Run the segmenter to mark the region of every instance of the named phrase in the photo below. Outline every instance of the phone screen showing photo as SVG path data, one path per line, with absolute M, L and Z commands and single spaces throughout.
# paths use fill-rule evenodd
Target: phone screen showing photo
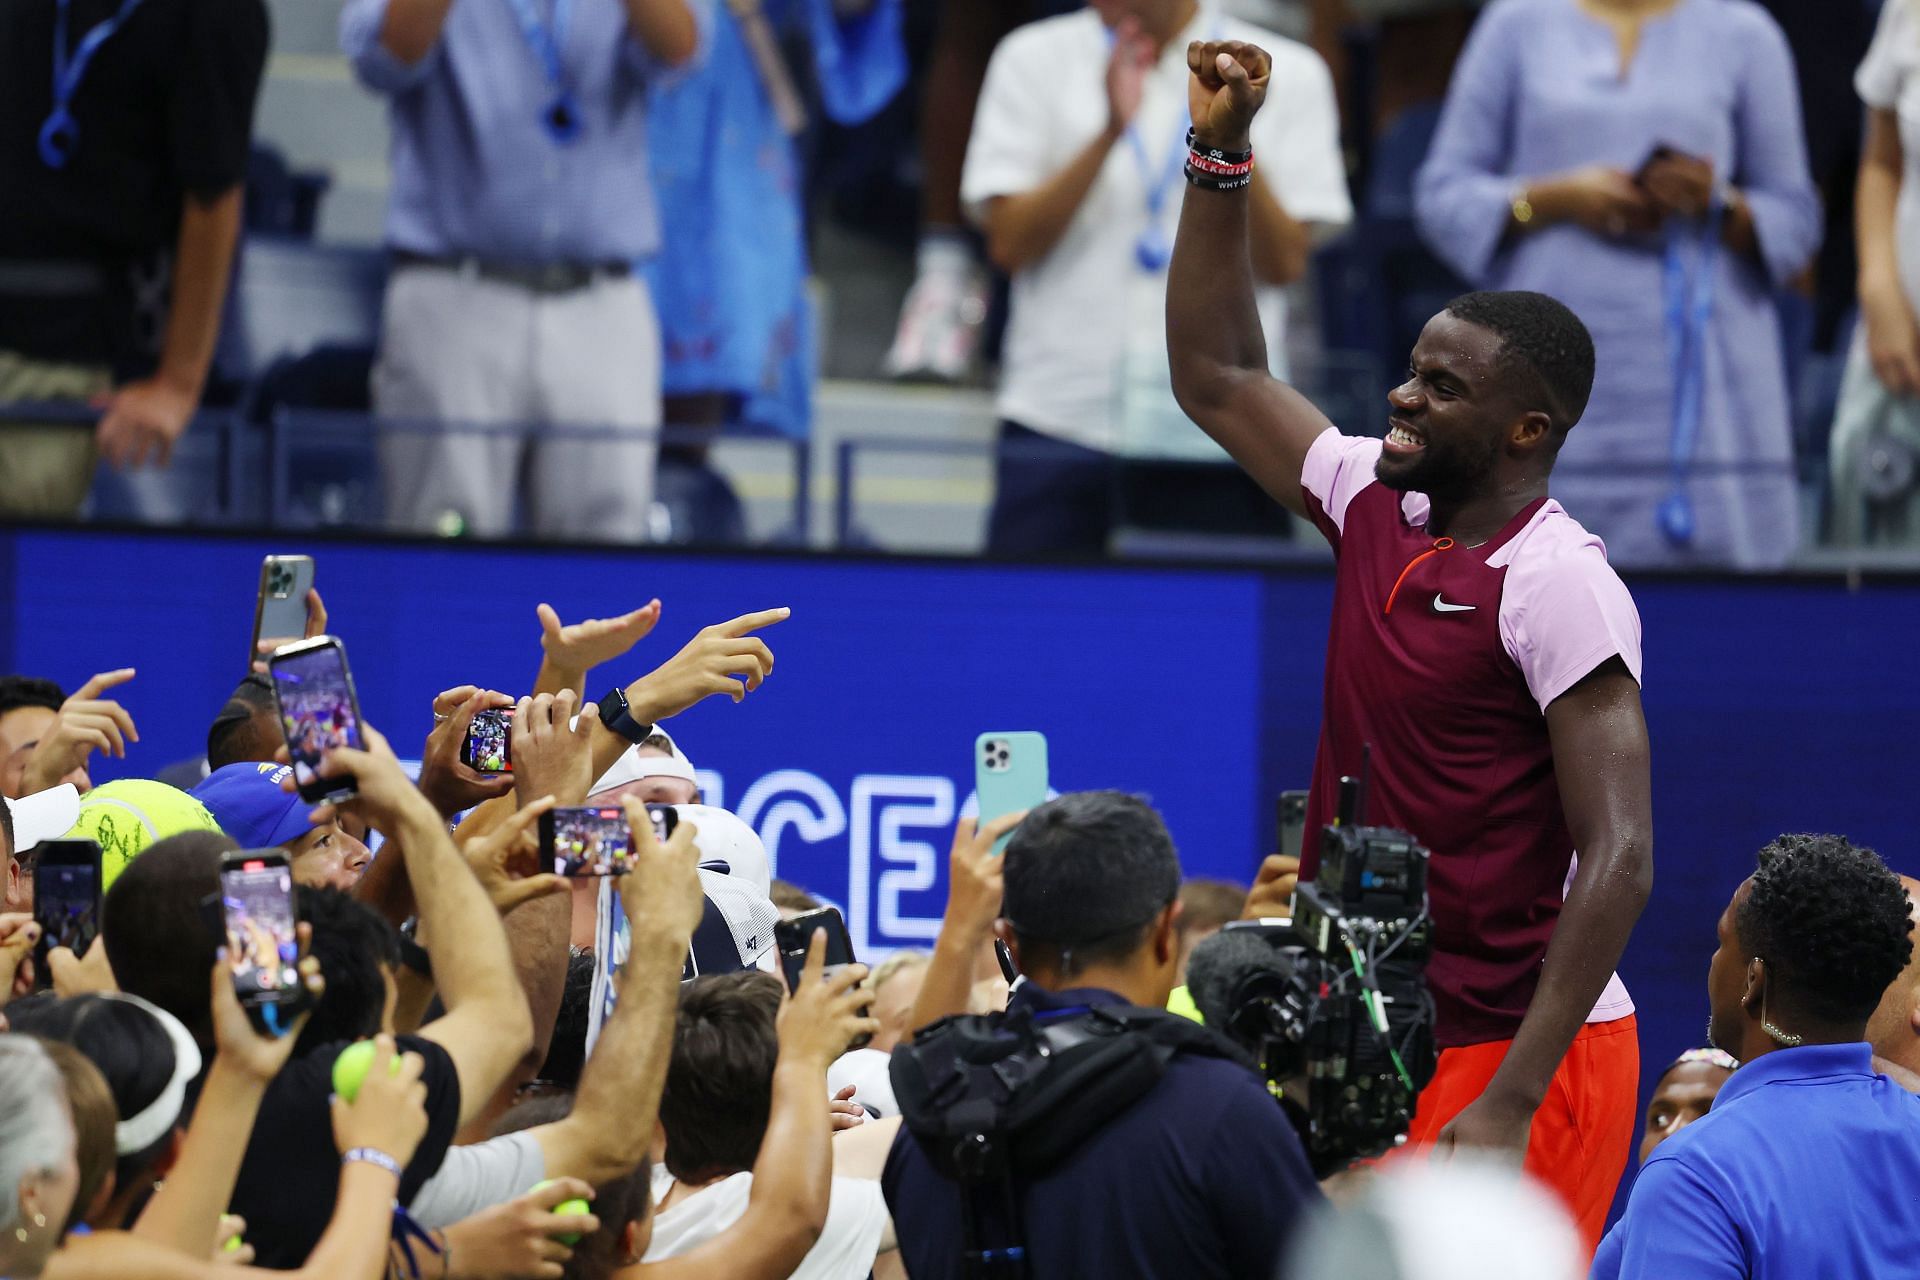
M 361 750 L 363 745 L 357 710 L 342 648 L 331 644 L 274 659 L 271 667 L 285 737 L 296 782 L 305 789 L 317 781 L 324 754 L 340 746 Z
M 492 774 L 511 773 L 510 737 L 513 709 L 490 709 L 476 712 L 472 718 L 464 746 L 464 763 L 478 772 Z
M 97 934 L 100 897 L 98 866 L 93 864 L 51 862 L 43 860 L 36 867 L 34 873 L 34 916 L 41 926 L 46 948 L 67 947 L 77 956 L 84 955 Z
M 240 999 L 257 1003 L 276 1000 L 298 990 L 298 951 L 290 869 L 284 859 L 250 858 L 222 869 L 221 889 L 228 964 Z
M 554 873 L 567 877 L 615 876 L 627 874 L 631 867 L 631 834 L 623 808 L 586 806 L 554 809 L 542 816 L 544 843 Z

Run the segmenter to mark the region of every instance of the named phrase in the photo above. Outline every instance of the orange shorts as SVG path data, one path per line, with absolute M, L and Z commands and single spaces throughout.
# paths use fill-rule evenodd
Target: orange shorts
M 1573 1214 L 1590 1254 L 1599 1244 L 1618 1183 L 1626 1168 L 1636 1129 L 1639 1062 L 1636 1019 L 1630 1014 L 1622 1019 L 1585 1025 L 1570 1046 L 1533 1121 L 1524 1164 L 1527 1172 L 1555 1191 Z M 1447 1124 L 1484 1092 L 1512 1041 L 1498 1041 L 1442 1050 L 1434 1078 L 1420 1094 L 1407 1148 L 1432 1144 Z

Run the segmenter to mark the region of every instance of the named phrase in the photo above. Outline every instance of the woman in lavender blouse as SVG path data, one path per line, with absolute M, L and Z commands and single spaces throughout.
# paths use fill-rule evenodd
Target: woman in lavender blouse
M 1589 408 L 1563 448 L 1553 493 L 1579 521 L 1604 538 L 1615 564 L 1780 566 L 1797 547 L 1797 511 L 1787 387 L 1773 293 L 1806 265 L 1820 241 L 1820 206 L 1809 176 L 1791 53 L 1775 22 L 1751 0 L 1496 0 L 1482 16 L 1455 71 L 1440 127 L 1416 188 L 1417 216 L 1428 243 L 1466 278 L 1485 288 L 1539 290 L 1563 300 L 1592 330 L 1599 364 Z

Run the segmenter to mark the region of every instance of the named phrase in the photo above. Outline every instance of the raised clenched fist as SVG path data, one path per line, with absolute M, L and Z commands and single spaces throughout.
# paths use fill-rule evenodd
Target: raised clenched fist
M 1255 45 L 1237 41 L 1195 41 L 1188 46 L 1187 60 L 1191 75 L 1189 85 L 1190 114 L 1196 144 L 1231 151 L 1250 149 L 1250 123 L 1264 101 L 1271 73 L 1270 54 Z

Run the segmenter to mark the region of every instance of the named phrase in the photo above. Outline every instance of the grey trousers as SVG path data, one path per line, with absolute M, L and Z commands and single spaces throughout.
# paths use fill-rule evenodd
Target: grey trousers
M 407 266 L 394 273 L 385 302 L 380 353 L 372 378 L 374 408 L 382 423 L 380 450 L 388 523 L 402 532 L 437 532 L 451 512 L 477 536 L 510 534 L 524 464 L 527 528 L 542 537 L 631 542 L 646 539 L 661 418 L 661 337 L 650 295 L 639 279 L 605 279 L 571 292 L 546 294 L 437 266 Z M 524 428 L 545 426 L 613 428 L 616 438 L 574 439 L 526 435 Z

